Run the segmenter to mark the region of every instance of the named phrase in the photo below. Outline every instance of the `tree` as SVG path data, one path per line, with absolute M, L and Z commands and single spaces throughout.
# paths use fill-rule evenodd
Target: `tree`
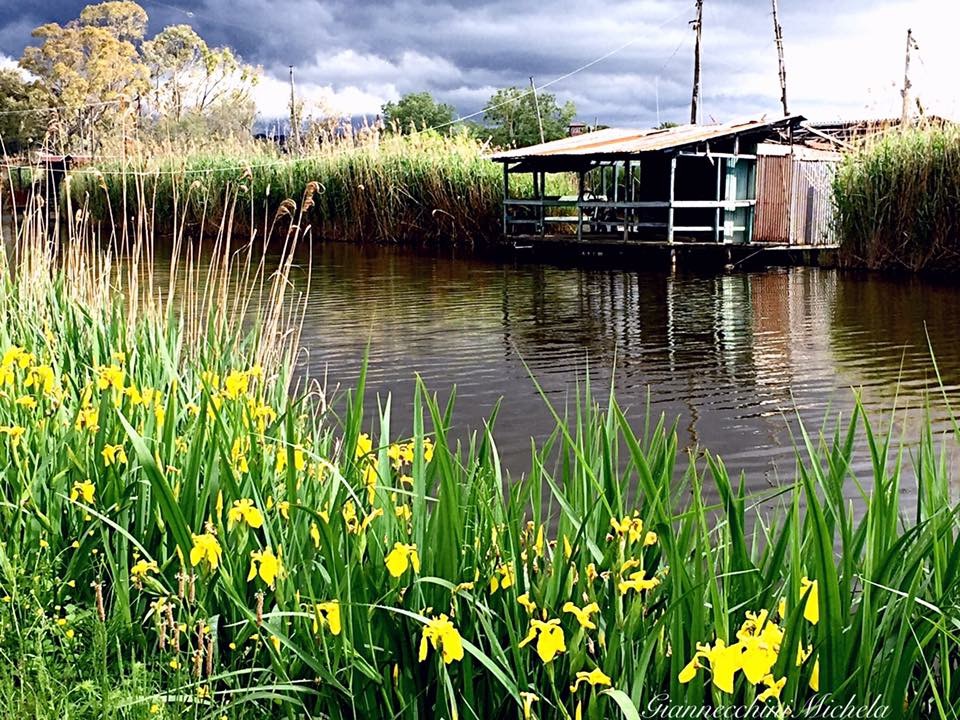
M 147 89 L 149 73 L 141 59 L 136 44 L 142 39 L 146 24 L 146 13 L 133 2 L 107 2 L 85 8 L 81 17 L 62 26 L 55 23 L 45 24 L 34 30 L 33 37 L 40 41 L 40 45 L 27 47 L 20 61 L 20 66 L 37 77 L 60 110 L 55 124 L 64 142 L 84 132 L 85 128 L 96 126 L 100 131 L 115 125 L 130 111 L 128 100 Z
M 143 45 L 143 56 L 150 69 L 153 101 L 159 113 L 179 122 L 185 114 L 204 115 L 221 106 L 246 107 L 250 103 L 252 91 L 258 80 L 258 69 L 241 62 L 229 48 L 211 48 L 189 25 L 174 25 L 166 28 Z
M 28 147 L 39 144 L 44 138 L 47 126 L 47 113 L 43 111 L 49 104 L 49 99 L 39 83 L 27 81 L 22 74 L 15 69 L 0 70 L 0 141 L 3 145 L 1 152 L 16 153 Z
M 429 92 L 404 94 L 396 103 L 391 101 L 382 106 L 383 119 L 386 127 L 402 133 L 408 133 L 413 129 L 418 130 L 450 125 L 454 118 L 455 110 L 453 106 L 437 102 Z
M 491 139 L 494 145 L 505 147 L 523 147 L 540 143 L 540 120 L 543 125 L 543 136 L 546 141 L 555 140 L 566 136 L 569 125 L 576 113 L 575 105 L 569 101 L 559 107 L 554 94 L 538 92 L 536 98 L 531 91 L 515 87 L 498 90 L 490 99 L 483 118 L 491 130 Z

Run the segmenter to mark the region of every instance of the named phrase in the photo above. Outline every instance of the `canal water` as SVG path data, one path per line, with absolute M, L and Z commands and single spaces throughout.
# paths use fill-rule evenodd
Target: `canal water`
M 794 478 L 795 454 L 792 438 L 798 415 L 812 433 L 841 415 L 848 418 L 856 390 L 880 427 L 888 425 L 895 402 L 897 431 L 913 438 L 926 402 L 938 429 L 949 429 L 949 415 L 930 360 L 927 337 L 931 339 L 948 397 L 960 401 L 960 288 L 930 281 L 805 268 L 700 275 L 659 271 L 603 269 L 420 254 L 393 248 L 318 243 L 313 250 L 312 274 L 302 339 L 311 376 L 327 376 L 329 387 L 351 388 L 358 376 L 361 358 L 369 347 L 369 397 L 393 395 L 395 427 L 409 428 L 409 407 L 416 373 L 443 400 L 457 387 L 457 434 L 480 427 L 498 400 L 503 399 L 495 434 L 505 466 L 516 474 L 530 465 L 530 438 L 543 439 L 554 426 L 530 374 L 562 412 L 588 368 L 594 388 L 603 389 L 613 382 L 619 401 L 639 420 L 648 398 L 654 414 L 678 419 L 680 447 L 706 449 L 721 456 L 730 471 L 745 473 L 749 489 L 761 490 Z M 866 453 L 859 454 L 856 470 L 868 470 Z M 306 269 L 301 267 L 294 280 L 306 288 Z

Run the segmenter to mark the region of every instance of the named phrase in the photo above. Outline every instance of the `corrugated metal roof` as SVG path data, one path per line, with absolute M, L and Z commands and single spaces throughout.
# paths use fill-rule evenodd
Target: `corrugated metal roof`
M 491 159 L 497 161 L 508 161 L 534 157 L 612 155 L 633 154 L 671 149 L 747 132 L 783 125 L 798 124 L 804 120 L 803 116 L 792 115 L 770 119 L 762 118 L 707 125 L 685 125 L 667 129 L 635 129 L 609 128 L 545 143 L 494 154 Z

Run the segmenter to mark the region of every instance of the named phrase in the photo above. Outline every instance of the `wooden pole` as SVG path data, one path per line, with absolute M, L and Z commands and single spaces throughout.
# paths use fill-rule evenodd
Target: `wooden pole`
M 901 126 L 906 126 L 910 123 L 910 119 L 912 114 L 910 106 L 910 90 L 912 86 L 909 78 L 910 64 L 910 52 L 912 47 L 917 47 L 912 35 L 912 29 L 907 29 L 907 35 L 905 61 L 904 81 L 903 88 L 901 92 L 902 98 L 902 105 Z
M 290 89 L 291 94 L 290 101 L 290 114 L 291 130 L 292 150 L 298 152 L 300 148 L 300 135 L 299 120 L 297 112 L 295 91 L 294 78 L 294 68 L 291 64 L 289 67 Z
M 786 75 L 782 29 L 779 21 L 779 17 L 777 0 L 772 0 L 774 30 L 778 56 L 779 79 L 781 91 L 781 102 L 784 116 L 789 115 L 787 97 Z
M 545 143 L 545 137 L 542 119 L 536 86 L 535 85 L 533 76 L 530 76 L 530 83 L 534 99 L 539 129 L 540 139 L 541 143 Z
M 691 102 L 690 123 L 694 124 L 698 123 L 701 79 L 701 48 L 702 26 L 703 0 L 696 0 L 697 17 L 693 22 L 695 33 L 694 68 L 693 86 Z

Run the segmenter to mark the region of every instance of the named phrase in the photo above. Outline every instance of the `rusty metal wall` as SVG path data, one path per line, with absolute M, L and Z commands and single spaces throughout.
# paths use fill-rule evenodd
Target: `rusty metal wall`
M 757 161 L 756 209 L 754 219 L 753 241 L 759 243 L 788 244 L 790 240 L 791 195 L 793 186 L 793 166 L 791 156 L 760 155 Z
M 791 245 L 826 245 L 833 244 L 833 218 L 832 183 L 836 164 L 831 162 L 794 160 L 793 167 L 791 225 Z

